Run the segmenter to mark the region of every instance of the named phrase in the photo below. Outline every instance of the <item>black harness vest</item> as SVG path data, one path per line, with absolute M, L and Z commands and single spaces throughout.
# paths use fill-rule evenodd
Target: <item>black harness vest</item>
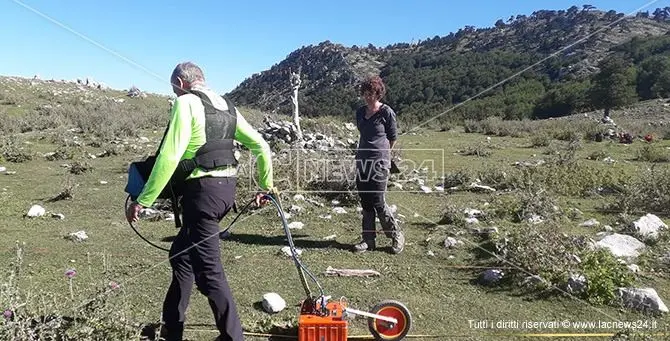
M 210 171 L 223 166 L 238 166 L 234 151 L 234 142 L 237 120 L 237 114 L 231 101 L 224 97 L 228 108 L 224 111 L 214 107 L 209 97 L 203 92 L 190 89 L 190 93 L 199 97 L 204 107 L 205 115 L 205 121 L 206 143 L 199 148 L 193 158 L 180 160 L 168 183 L 162 190 L 157 198 L 164 199 L 171 199 L 177 227 L 181 226 L 178 216 L 177 202 L 182 193 L 183 186 L 186 179 L 197 167 L 206 171 Z M 169 124 L 155 153 L 143 161 L 131 163 L 131 167 L 135 167 L 139 172 L 145 184 L 147 182 L 169 129 Z
M 180 161 L 173 175 L 173 179 L 183 181 L 190 175 L 192 171 L 199 167 L 206 171 L 210 171 L 223 166 L 236 166 L 238 163 L 234 153 L 234 140 L 236 128 L 237 118 L 234 106 L 229 99 L 224 98 L 227 104 L 227 110 L 221 110 L 214 107 L 211 103 L 212 102 L 205 93 L 194 90 L 189 91 L 200 98 L 205 110 L 205 121 L 206 143 L 199 148 L 193 158 Z M 156 157 L 165 138 L 165 134 L 156 153 Z

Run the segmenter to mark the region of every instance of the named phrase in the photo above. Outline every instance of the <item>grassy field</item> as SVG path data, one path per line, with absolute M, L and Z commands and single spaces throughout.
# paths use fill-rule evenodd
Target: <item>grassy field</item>
M 589 291 L 588 296 L 566 296 L 547 289 L 526 290 L 511 281 L 487 288 L 474 282 L 486 268 L 502 268 L 506 277 L 536 274 L 537 266 L 557 262 L 542 275 L 561 277 L 575 264 L 560 263 L 562 250 L 552 242 L 562 235 L 594 237 L 606 224 L 622 232 L 629 222 L 651 211 L 667 221 L 670 187 L 667 175 L 670 140 L 664 140 L 666 126 L 649 126 L 645 117 L 625 118 L 618 126 L 633 126 L 642 134 L 651 129 L 657 138 L 651 144 L 638 139 L 630 146 L 613 141 L 594 142 L 587 139 L 590 132 L 601 127 L 584 117 L 542 122 L 474 122 L 446 131 L 425 130 L 400 137 L 403 164 L 428 165 L 425 160 L 435 160 L 437 176 L 444 174 L 450 184 L 467 184 L 476 179 L 499 190 L 493 193 L 449 192 L 421 193 L 410 169 L 393 181 L 407 180 L 402 189 L 390 188 L 387 203 L 395 205 L 408 241 L 405 252 L 394 256 L 384 250 L 354 255 L 348 249 L 360 237 L 360 216 L 356 211 L 357 203 L 345 204 L 346 214 L 333 214 L 330 201 L 313 192 L 304 196 L 324 203 L 324 207 L 292 199 L 298 188 L 283 188 L 282 203 L 286 209 L 295 204 L 304 208 L 288 220 L 304 222 L 304 229 L 293 231 L 296 247 L 305 250 L 301 258 L 332 298 L 346 297 L 351 306 L 364 310 L 385 299 L 396 299 L 408 305 L 414 319 L 411 334 L 442 335 L 431 339 L 487 340 L 530 339 L 517 333 L 591 332 L 614 333 L 623 329 L 476 329 L 474 321 L 654 321 L 656 328 L 643 331 L 664 332 L 668 327 L 668 317 L 644 313 L 598 301 L 613 291 L 619 272 L 603 257 L 604 266 L 586 269 L 609 280 L 602 289 Z M 71 330 L 82 341 L 92 332 L 84 327 L 110 331 L 97 339 L 118 339 L 125 320 L 132 326 L 157 322 L 170 277 L 167 255 L 139 239 L 124 220 L 126 164 L 155 150 L 168 109 L 165 98 L 127 99 L 122 103 L 94 99 L 87 105 L 74 97 L 46 96 L 48 85 L 34 87 L 5 82 L 0 114 L 3 131 L 0 165 L 12 174 L 0 174 L 1 265 L 18 277 L 8 275 L 0 291 L 0 308 L 14 310 L 18 316 L 61 316 L 89 319 Z M 221 258 L 246 331 L 291 333 L 298 314 L 297 305 L 304 296 L 293 261 L 279 251 L 286 243 L 280 221 L 271 205 L 244 215 L 233 227 L 231 238 L 222 241 Z M 665 235 L 639 258 L 640 273 L 631 275 L 634 287 L 653 287 L 666 302 L 670 294 L 667 266 L 657 261 L 669 246 Z M 213 340 L 211 311 L 205 298 L 194 289 L 187 317 L 188 337 L 193 340 Z M 177 231 L 171 221 L 144 221 L 139 224 L 142 235 L 166 248 Z M 498 227 L 498 234 L 487 238 L 473 234 L 457 213 L 468 207 L 485 211 L 480 227 Z M 373 269 L 381 273 L 380 278 L 328 277 L 323 274 L 329 266 L 336 268 Z M 269 315 L 258 306 L 263 294 L 276 291 L 289 305 L 279 314 Z M 495 247 L 507 238 L 523 248 L 509 248 L 508 262 L 499 262 Z M 69 111 L 40 114 L 38 107 L 59 100 Z M 366 321 L 362 317 L 350 323 L 350 335 L 367 335 Z M 21 319 L 14 323 L 0 322 L 3 337 L 26 326 Z M 546 215 L 546 222 L 532 226 L 522 221 L 526 212 Z M 44 206 L 48 214 L 38 218 L 23 217 L 34 203 Z M 83 229 L 89 237 L 85 242 L 73 242 L 63 237 Z M 237 202 L 244 205 L 252 196 L 248 186 L 239 187 Z M 541 159 L 546 163 L 535 168 L 516 167 L 514 162 Z M 444 240 L 451 235 L 464 243 L 453 249 L 444 248 Z M 579 227 L 580 223 L 594 217 L 602 224 L 598 227 Z M 323 119 L 316 121 L 327 130 L 342 123 Z M 442 183 L 438 177 L 427 177 L 424 184 L 432 188 Z M 246 111 L 257 127 L 261 114 Z M 291 168 L 276 158 L 278 173 Z M 69 281 L 64 272 L 76 268 L 77 275 Z M 235 217 L 231 213 L 221 224 L 223 229 Z M 63 191 L 71 197 L 52 202 Z M 124 93 L 110 92 L 108 97 L 121 98 Z M 43 154 L 56 151 L 60 152 L 49 160 Z M 568 212 L 576 208 L 583 213 L 575 217 Z M 63 220 L 51 217 L 51 213 L 65 215 Z M 90 158 L 108 150 L 109 156 Z M 330 221 L 319 217 L 323 214 L 332 214 Z M 83 171 L 73 175 L 76 163 Z M 110 281 L 121 286 L 111 291 Z M 17 257 L 17 242 L 23 252 Z M 335 234 L 334 241 L 323 238 Z M 611 156 L 613 163 L 602 161 Z

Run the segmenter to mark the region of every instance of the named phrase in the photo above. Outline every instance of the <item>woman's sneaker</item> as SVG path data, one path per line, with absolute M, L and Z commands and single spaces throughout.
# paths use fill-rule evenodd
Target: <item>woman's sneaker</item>
M 392 251 L 394 254 L 398 254 L 402 252 L 404 250 L 405 242 L 405 238 L 403 233 L 399 231 L 395 235 L 392 240 Z
M 353 251 L 357 253 L 359 253 L 367 251 L 372 251 L 374 250 L 376 245 L 374 240 L 370 240 L 366 241 L 364 240 L 353 246 Z

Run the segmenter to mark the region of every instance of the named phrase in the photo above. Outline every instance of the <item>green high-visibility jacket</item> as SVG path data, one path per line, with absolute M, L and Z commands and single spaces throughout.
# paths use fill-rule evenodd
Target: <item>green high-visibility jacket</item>
M 180 161 L 194 157 L 197 150 L 206 143 L 205 120 L 205 110 L 200 98 L 192 94 L 185 94 L 178 97 L 173 104 L 170 122 L 162 145 L 149 178 L 137 200 L 139 204 L 145 207 L 150 207 L 167 184 Z M 272 164 L 270 147 L 262 137 L 244 118 L 235 108 L 237 119 L 235 134 L 235 139 L 249 149 L 256 158 L 256 163 L 258 182 L 262 190 L 273 190 Z M 209 171 L 197 168 L 192 172 L 188 179 L 198 178 L 206 176 L 221 177 L 235 177 L 238 169 L 234 166 L 225 166 Z M 227 108 L 225 100 L 211 90 L 204 88 L 193 88 L 207 94 L 212 101 L 214 106 L 223 110 Z

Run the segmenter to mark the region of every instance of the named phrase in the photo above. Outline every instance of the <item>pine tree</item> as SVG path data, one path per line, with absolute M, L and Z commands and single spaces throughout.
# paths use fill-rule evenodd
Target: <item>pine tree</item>
M 597 108 L 604 109 L 605 116 L 609 116 L 610 109 L 613 109 L 633 103 L 637 100 L 636 85 L 636 69 L 630 62 L 617 56 L 605 59 L 599 63 L 600 71 L 594 76 L 591 97 L 592 104 Z

